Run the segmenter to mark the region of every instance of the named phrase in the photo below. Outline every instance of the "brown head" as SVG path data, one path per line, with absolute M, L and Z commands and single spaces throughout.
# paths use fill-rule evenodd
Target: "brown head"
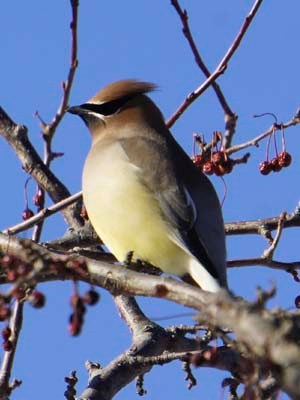
M 160 111 L 150 98 L 145 94 L 156 89 L 155 85 L 151 83 L 134 80 L 122 80 L 110 84 L 103 88 L 98 93 L 85 103 L 78 106 L 70 107 L 67 112 L 79 115 L 87 125 L 94 139 L 113 130 L 114 134 L 122 128 L 131 125 L 136 125 L 149 126 L 159 131 L 165 131 L 166 129 L 162 115 Z M 131 132 L 137 132 L 138 130 L 132 128 Z

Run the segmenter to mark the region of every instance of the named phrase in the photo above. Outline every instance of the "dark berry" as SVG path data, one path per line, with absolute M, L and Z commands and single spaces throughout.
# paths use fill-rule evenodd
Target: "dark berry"
M 19 277 L 18 272 L 15 270 L 8 270 L 7 275 L 7 280 L 10 282 L 15 282 L 18 277 Z
M 83 299 L 84 302 L 89 305 L 94 305 L 99 301 L 100 297 L 99 293 L 96 291 L 92 289 L 91 289 L 84 294 Z
M 215 172 L 215 166 L 212 161 L 208 161 L 204 163 L 202 169 L 205 174 L 210 175 L 214 174 Z
M 78 336 L 81 332 L 82 327 L 83 323 L 83 318 L 76 313 L 72 314 L 71 313 L 69 327 L 69 332 L 71 336 Z
M 3 321 L 8 319 L 11 315 L 11 311 L 10 307 L 2 304 L 0 307 L 0 321 Z
M 2 266 L 7 268 L 8 267 L 12 267 L 14 264 L 16 260 L 15 257 L 14 257 L 10 255 L 7 254 L 5 255 L 1 258 L 1 264 Z
M 268 161 L 262 161 L 259 165 L 259 170 L 262 175 L 268 175 L 271 171 L 272 170 L 271 163 Z
M 36 206 L 40 208 L 43 207 L 44 203 L 44 194 L 43 190 L 39 189 L 38 190 L 34 197 L 33 196 L 33 201 Z
M 27 208 L 23 211 L 22 216 L 22 218 L 24 221 L 29 219 L 30 218 L 34 216 L 34 214 L 32 210 L 28 208 Z
M 11 341 L 9 340 L 5 340 L 7 341 L 4 341 L 2 345 L 5 352 L 6 351 L 8 352 L 11 351 L 13 346 Z
M 23 289 L 19 287 L 17 287 L 13 289 L 12 293 L 14 297 L 18 300 L 20 300 L 24 299 L 25 295 L 25 293 Z
M 271 167 L 272 171 L 277 172 L 279 172 L 282 168 L 282 167 L 279 163 L 279 161 L 277 157 L 275 157 L 271 160 L 270 164 L 271 162 Z
M 46 298 L 44 294 L 36 290 L 34 291 L 33 291 L 31 295 L 30 294 L 28 301 L 29 299 L 30 304 L 35 308 L 40 308 L 44 307 L 46 300 Z
M 292 160 L 292 158 L 291 154 L 285 151 L 284 151 L 280 153 L 279 153 L 278 157 L 278 161 L 281 167 L 287 167 L 291 164 Z
M 223 166 L 221 165 L 223 164 L 215 164 L 214 167 L 214 173 L 218 176 L 223 176 L 225 174 L 225 170 Z
M 213 152 L 211 156 L 211 160 L 213 163 L 218 164 L 222 163 L 226 160 L 226 156 L 224 152 L 222 151 L 215 151 L 217 152 Z
M 193 161 L 197 169 L 198 167 L 201 171 L 202 169 L 203 165 L 205 162 L 206 161 L 204 156 L 201 154 L 197 154 L 199 155 L 194 156 Z
M 3 328 L 1 334 L 2 334 L 2 338 L 6 341 L 10 338 L 12 332 L 11 331 L 10 327 L 8 326 L 7 326 Z
M 298 308 L 299 310 L 300 306 L 300 295 L 298 295 L 295 299 L 295 304 L 296 308 Z
M 24 263 L 20 263 L 17 268 L 17 272 L 19 276 L 26 276 L 32 269 L 32 267 L 28 264 Z

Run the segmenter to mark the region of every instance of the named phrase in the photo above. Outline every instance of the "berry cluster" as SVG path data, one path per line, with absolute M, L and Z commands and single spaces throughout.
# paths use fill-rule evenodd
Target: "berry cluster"
M 271 172 L 278 172 L 283 168 L 287 167 L 291 164 L 292 160 L 292 156 L 286 151 L 282 151 L 275 157 L 270 161 L 267 159 L 268 160 L 262 161 L 259 165 L 259 170 L 262 175 L 267 175 Z
M 274 127 L 273 131 L 269 136 L 267 145 L 266 154 L 266 160 L 262 161 L 259 165 L 259 170 L 262 175 L 267 175 L 271 172 L 279 172 L 283 168 L 287 167 L 292 163 L 292 158 L 291 154 L 286 151 L 285 135 L 284 134 L 283 126 L 280 126 L 281 135 L 282 139 L 282 151 L 278 153 L 276 138 L 275 133 L 276 135 L 276 128 Z M 272 136 L 274 140 L 275 156 L 269 162 L 269 151 L 270 143 Z
M 222 136 L 221 132 L 217 131 L 213 133 L 213 138 L 212 142 L 209 147 L 199 135 L 194 135 L 194 148 L 196 143 L 199 145 L 201 152 L 200 154 L 194 155 L 192 159 L 196 167 L 208 175 L 213 175 L 222 176 L 231 172 L 234 166 L 234 162 L 221 147 Z M 195 147 L 194 152 L 195 154 Z
M 193 157 L 193 161 L 196 167 L 201 170 L 208 175 L 212 175 L 214 174 L 218 176 L 222 176 L 231 172 L 234 165 L 234 160 L 230 159 L 224 151 L 220 150 L 213 152 L 209 155 L 199 154 Z
M 99 301 L 100 297 L 99 293 L 92 288 L 86 292 L 82 297 L 76 291 L 71 297 L 70 301 L 71 307 L 73 311 L 70 316 L 69 323 L 69 332 L 71 336 L 78 336 L 81 332 L 84 321 L 84 315 L 86 312 L 86 305 L 93 306 Z
M 27 275 L 32 270 L 32 266 L 30 264 L 22 262 L 21 260 L 16 257 L 11 255 L 6 254 L 1 257 L 0 258 L 0 265 L 5 269 L 7 277 L 8 282 L 15 282 L 19 277 L 23 277 Z
M 39 187 L 38 187 L 37 191 L 33 198 L 33 202 L 39 211 L 40 210 L 44 207 L 45 199 L 45 195 L 44 190 Z M 24 189 L 25 201 L 25 208 L 22 214 L 22 219 L 25 221 L 29 219 L 34 216 L 34 212 L 28 207 L 28 203 L 27 186 L 29 181 L 27 178 Z

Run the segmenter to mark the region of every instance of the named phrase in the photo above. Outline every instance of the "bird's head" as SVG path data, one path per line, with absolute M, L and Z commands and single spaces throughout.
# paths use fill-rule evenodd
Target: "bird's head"
M 155 85 L 151 83 L 134 80 L 122 80 L 110 84 L 103 88 L 98 93 L 85 103 L 78 106 L 69 107 L 68 112 L 79 115 L 88 127 L 92 135 L 94 140 L 100 136 L 113 130 L 114 132 L 119 131 L 122 136 L 121 132 L 129 126 L 134 126 L 137 128 L 140 126 L 149 126 L 157 129 L 164 125 L 162 114 L 153 101 L 145 94 L 156 89 Z M 131 129 L 135 133 L 138 129 Z

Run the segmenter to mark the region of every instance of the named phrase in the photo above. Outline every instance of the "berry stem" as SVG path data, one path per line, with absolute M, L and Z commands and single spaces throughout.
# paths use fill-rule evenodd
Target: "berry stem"
M 286 146 L 285 135 L 284 128 L 283 124 L 281 124 L 280 129 L 282 137 L 282 144 L 283 152 L 287 151 L 286 150 Z
M 31 179 L 31 176 L 27 178 L 24 185 L 24 193 L 25 205 L 25 209 L 28 209 L 28 195 L 27 190 L 28 184 Z

